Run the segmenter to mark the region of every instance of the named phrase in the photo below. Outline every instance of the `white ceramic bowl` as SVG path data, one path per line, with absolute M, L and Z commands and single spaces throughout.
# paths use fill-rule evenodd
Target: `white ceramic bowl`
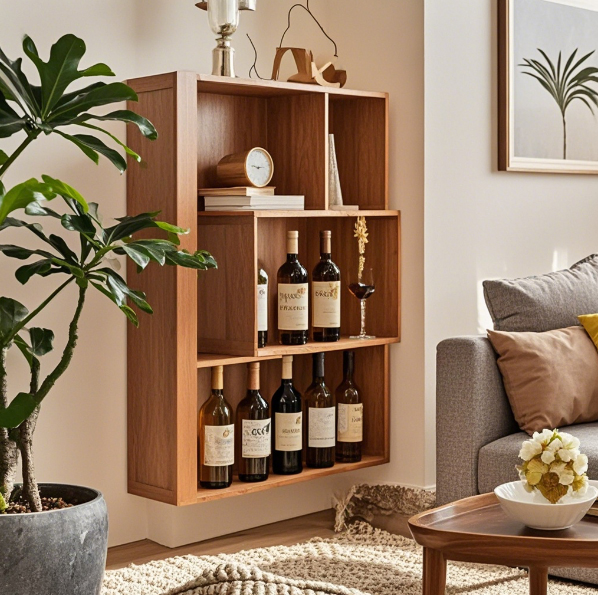
M 499 485 L 494 491 L 503 509 L 507 515 L 531 528 L 543 530 L 559 530 L 568 528 L 576 524 L 583 518 L 598 496 L 598 488 L 591 481 L 586 493 L 582 497 L 576 494 L 564 496 L 557 504 L 552 504 L 542 496 L 540 492 L 535 490 L 531 493 L 526 491 L 521 480 Z

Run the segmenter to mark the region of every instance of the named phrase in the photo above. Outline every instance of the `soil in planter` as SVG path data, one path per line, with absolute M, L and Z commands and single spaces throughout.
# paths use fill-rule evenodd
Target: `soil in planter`
M 70 503 L 65 502 L 62 498 L 56 498 L 42 497 L 41 499 L 43 512 L 68 508 L 75 506 L 78 502 L 74 501 Z M 7 507 L 4 511 L 0 511 L 0 514 L 23 514 L 32 512 L 29 503 L 20 498 L 17 501 L 9 502 Z

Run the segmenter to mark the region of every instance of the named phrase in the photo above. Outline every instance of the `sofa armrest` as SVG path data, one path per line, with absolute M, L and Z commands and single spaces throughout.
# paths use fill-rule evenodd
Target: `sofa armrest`
M 496 355 L 488 339 L 483 336 L 465 336 L 444 340 L 437 346 L 437 399 L 436 404 L 437 446 L 437 501 L 439 505 L 477 494 L 478 456 L 480 449 L 488 443 L 518 431 L 504 388 L 501 375 L 496 362 Z

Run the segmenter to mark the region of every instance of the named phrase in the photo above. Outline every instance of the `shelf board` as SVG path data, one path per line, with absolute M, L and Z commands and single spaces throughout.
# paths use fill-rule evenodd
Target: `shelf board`
M 360 462 L 356 463 L 336 463 L 333 467 L 324 469 L 314 469 L 304 468 L 302 473 L 295 475 L 270 475 L 267 481 L 256 483 L 248 483 L 234 480 L 230 488 L 214 490 L 199 488 L 197 495 L 197 503 L 227 498 L 289 485 L 335 474 L 347 472 L 373 466 L 381 465 L 387 463 L 388 459 L 383 456 L 364 456 Z
M 233 216 L 235 217 L 244 216 L 260 218 L 290 218 L 295 217 L 299 218 L 332 217 L 345 217 L 354 218 L 359 216 L 372 217 L 397 217 L 400 211 L 394 210 L 352 210 L 348 211 L 326 210 L 266 210 L 224 211 L 199 211 L 198 215 L 202 217 L 219 216 Z
M 285 95 L 295 95 L 305 93 L 326 93 L 340 99 L 344 98 L 361 97 L 385 99 L 389 96 L 387 92 L 375 92 L 356 90 L 344 88 L 323 87 L 318 85 L 279 81 L 250 79 L 237 77 L 233 78 L 204 74 L 197 74 L 198 92 L 213 93 L 227 95 L 237 95 L 267 97 Z
M 321 352 L 337 351 L 370 347 L 399 343 L 399 337 L 378 337 L 374 339 L 366 340 L 351 339 L 343 336 L 338 342 L 310 342 L 304 345 L 295 346 L 281 345 L 270 345 L 264 348 L 259 348 L 257 356 L 237 356 L 203 353 L 197 355 L 197 368 L 231 365 L 281 358 L 285 355 L 297 355 Z

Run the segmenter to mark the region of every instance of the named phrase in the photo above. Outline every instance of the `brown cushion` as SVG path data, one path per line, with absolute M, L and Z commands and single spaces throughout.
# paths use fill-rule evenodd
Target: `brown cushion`
M 598 420 L 598 352 L 583 327 L 569 327 L 540 333 L 488 331 L 488 337 L 499 356 L 498 364 L 514 416 L 520 427 L 529 434 L 538 431 Z

